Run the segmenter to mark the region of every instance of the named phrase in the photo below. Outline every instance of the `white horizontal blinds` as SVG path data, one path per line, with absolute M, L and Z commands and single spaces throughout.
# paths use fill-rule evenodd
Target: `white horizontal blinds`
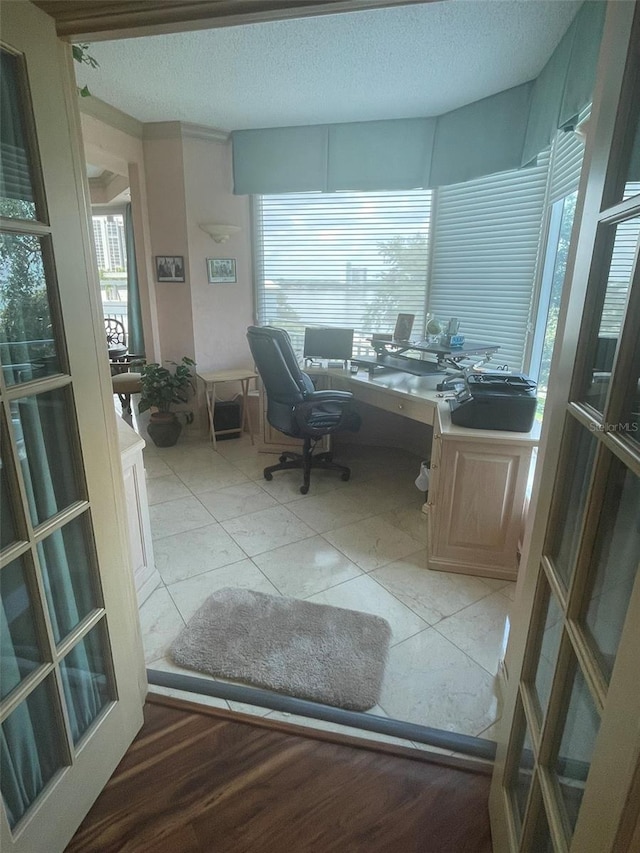
M 559 131 L 555 138 L 553 146 L 549 192 L 549 205 L 577 191 L 580 177 L 584 152 L 584 140 L 572 131 Z
M 431 202 L 430 190 L 411 190 L 400 192 L 361 192 L 305 193 L 259 196 L 256 202 L 256 233 L 256 249 L 260 256 L 257 266 L 257 291 L 258 323 L 288 329 L 297 352 L 302 352 L 304 327 L 327 325 L 354 328 L 354 354 L 372 353 L 368 342 L 372 332 L 392 332 L 399 311 L 416 314 L 414 329 L 420 335 L 424 330 L 425 301 Z
M 521 371 L 524 359 L 546 191 L 549 156 L 547 151 L 538 159 L 538 165 L 517 171 L 506 172 L 439 189 L 433 227 L 431 281 L 428 310 L 440 320 L 456 316 L 460 321 L 460 332 L 469 341 L 500 344 L 500 349 L 494 358 L 495 365 L 507 364 L 511 370 Z
M 616 227 L 615 237 L 599 332 L 599 337 L 619 338 L 625 313 L 626 304 L 638 246 L 640 230 L 640 217 L 634 217 L 619 223 Z M 640 192 L 640 183 L 627 185 L 635 188 L 635 192 Z

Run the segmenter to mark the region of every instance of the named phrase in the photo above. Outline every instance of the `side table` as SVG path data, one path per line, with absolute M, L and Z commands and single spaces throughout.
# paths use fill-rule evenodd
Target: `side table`
M 253 427 L 248 402 L 249 381 L 257 379 L 257 375 L 253 370 L 243 368 L 218 371 L 197 371 L 197 377 L 204 383 L 209 421 L 209 430 L 214 449 L 216 449 L 216 432 L 214 425 L 215 403 L 215 393 L 216 385 L 228 382 L 240 382 L 242 390 L 242 418 L 240 427 L 226 430 L 218 430 L 217 434 L 222 435 L 244 432 L 245 423 L 249 426 L 250 443 L 254 444 Z

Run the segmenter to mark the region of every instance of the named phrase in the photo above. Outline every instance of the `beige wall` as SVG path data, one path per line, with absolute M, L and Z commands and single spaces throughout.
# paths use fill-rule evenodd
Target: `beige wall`
M 131 190 L 146 347 L 149 360 L 179 360 L 185 355 L 195 359 L 201 371 L 250 366 L 252 362 L 246 340 L 246 327 L 253 322 L 253 296 L 249 198 L 232 194 L 232 166 L 230 141 L 221 132 L 176 122 L 142 124 L 94 98 L 81 118 L 87 162 L 119 175 L 128 175 Z M 183 255 L 185 262 L 185 284 L 156 282 L 155 257 L 159 255 Z M 235 258 L 237 283 L 222 285 L 208 284 L 206 258 Z M 217 243 L 198 226 L 206 222 L 221 222 L 241 227 L 226 243 Z M 221 388 L 222 396 L 231 397 L 240 389 L 231 385 Z M 201 396 L 196 408 L 203 409 Z M 198 421 L 205 423 L 202 410 Z
M 158 322 L 163 360 L 180 361 L 184 355 L 194 359 L 195 351 L 187 233 L 182 141 L 179 123 L 163 123 L 162 136 L 148 138 L 145 126 L 144 156 L 152 256 L 155 262 L 155 256 L 183 256 L 185 265 L 185 283 L 155 282 Z
M 245 336 L 247 326 L 252 323 L 253 313 L 251 250 L 248 197 L 232 195 L 232 173 L 231 146 L 229 140 L 191 136 L 183 132 L 183 153 L 187 228 L 195 358 L 201 370 L 213 370 L 250 366 L 252 362 Z M 208 284 L 206 258 L 232 258 L 236 260 L 237 283 L 230 284 Z M 230 236 L 227 242 L 217 243 L 199 227 L 201 223 L 216 222 L 240 226 L 241 230 Z

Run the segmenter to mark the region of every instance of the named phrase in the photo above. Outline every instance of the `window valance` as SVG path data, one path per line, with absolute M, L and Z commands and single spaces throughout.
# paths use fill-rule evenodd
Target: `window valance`
M 558 127 L 572 128 L 581 109 L 589 103 L 592 93 L 606 6 L 601 0 L 586 0 L 539 76 L 534 80 L 436 117 L 244 130 L 232 132 L 234 194 L 266 194 L 315 191 L 361 190 L 365 191 L 428 188 L 460 182 L 529 164 L 549 145 Z

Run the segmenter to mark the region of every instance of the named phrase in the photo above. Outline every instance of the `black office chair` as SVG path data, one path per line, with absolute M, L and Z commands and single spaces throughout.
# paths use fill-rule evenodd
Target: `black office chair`
M 311 468 L 317 468 L 336 470 L 342 472 L 342 480 L 347 481 L 351 473 L 349 468 L 333 462 L 331 453 L 324 452 L 313 455 L 313 445 L 324 436 L 343 431 L 358 431 L 361 421 L 360 416 L 351 409 L 352 393 L 340 391 L 316 391 L 309 376 L 301 371 L 286 331 L 268 326 L 262 327 L 250 326 L 247 331 L 247 337 L 257 370 L 261 377 L 267 396 L 267 419 L 274 428 L 288 436 L 304 439 L 302 454 L 286 451 L 281 454 L 279 464 L 264 468 L 264 478 L 270 482 L 274 471 L 292 469 L 303 469 L 303 484 L 299 490 L 304 495 L 309 489 Z

